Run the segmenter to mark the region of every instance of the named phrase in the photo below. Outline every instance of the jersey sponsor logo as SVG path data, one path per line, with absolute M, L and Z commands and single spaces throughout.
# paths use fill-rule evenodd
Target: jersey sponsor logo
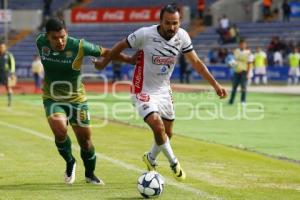
M 50 54 L 50 48 L 46 46 L 43 46 L 42 49 L 42 56 L 49 56 Z
M 66 59 L 56 59 L 48 57 L 42 56 L 41 59 L 44 60 L 51 62 L 57 62 L 67 64 L 71 64 L 72 62 L 72 60 Z
M 66 51 L 65 54 L 66 58 L 70 58 L 73 57 L 73 52 L 71 51 Z
M 134 71 L 133 80 L 132 88 L 131 89 L 132 93 L 138 94 L 139 93 L 142 91 L 143 82 L 144 78 L 144 52 L 142 50 L 137 53 L 137 63 Z
M 164 65 L 161 69 L 161 73 L 163 73 L 167 71 L 167 67 L 165 66 Z
M 163 56 L 159 56 L 156 55 L 152 56 L 152 63 L 158 65 L 171 65 L 175 64 L 176 60 L 175 57 Z

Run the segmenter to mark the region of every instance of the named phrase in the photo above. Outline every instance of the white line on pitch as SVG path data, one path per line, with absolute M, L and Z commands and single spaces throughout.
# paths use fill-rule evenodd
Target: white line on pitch
M 172 180 L 168 178 L 166 178 L 166 182 L 170 185 L 174 186 L 183 190 L 194 193 L 200 197 L 216 200 L 221 200 L 222 198 L 214 196 L 211 195 L 206 192 L 200 190 L 186 185 L 182 183 L 175 182 Z M 54 141 L 54 139 L 40 132 L 36 131 L 32 129 L 1 121 L 0 120 L 0 125 L 1 125 L 24 132 L 25 132 L 43 139 L 51 141 Z M 140 173 L 144 172 L 145 171 L 135 166 L 116 159 L 114 159 L 101 153 L 96 152 L 97 157 L 99 157 L 99 159 L 102 159 L 112 163 L 123 168 Z M 73 149 L 80 150 L 79 146 L 77 145 L 72 145 Z

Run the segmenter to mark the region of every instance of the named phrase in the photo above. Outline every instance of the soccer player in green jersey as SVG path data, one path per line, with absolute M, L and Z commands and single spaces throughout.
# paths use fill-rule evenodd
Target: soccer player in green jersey
M 81 66 L 84 56 L 106 57 L 110 50 L 90 43 L 82 39 L 78 39 L 68 36 L 67 30 L 64 23 L 58 19 L 52 17 L 46 24 L 46 33 L 42 33 L 37 36 L 36 43 L 44 67 L 45 75 L 43 89 L 43 101 L 44 107 L 49 124 L 55 137 L 55 143 L 60 154 L 66 162 L 65 181 L 68 185 L 74 183 L 75 179 L 75 175 L 76 161 L 72 154 L 71 145 L 71 141 L 67 133 L 67 124 L 70 124 L 76 136 L 81 149 L 80 152 L 85 168 L 85 178 L 87 183 L 98 184 L 104 184 L 102 180 L 95 176 L 94 172 L 96 164 L 96 159 L 95 150 L 91 138 L 91 130 L 89 126 L 90 118 L 84 86 L 80 79 Z M 117 54 L 114 59 L 129 63 L 134 63 L 136 58 L 121 54 Z

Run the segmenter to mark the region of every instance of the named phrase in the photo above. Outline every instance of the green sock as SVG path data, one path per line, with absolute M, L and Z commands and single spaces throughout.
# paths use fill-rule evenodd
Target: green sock
M 71 141 L 68 135 L 66 139 L 63 143 L 62 141 L 62 143 L 55 141 L 55 143 L 60 154 L 64 159 L 67 162 L 69 162 L 73 160 L 74 158 L 72 154 L 71 143 Z
M 85 176 L 88 177 L 92 176 L 94 172 L 96 164 L 96 159 L 95 150 L 93 146 L 89 151 L 84 151 L 86 150 L 81 149 L 81 157 L 83 161 L 85 168 Z
M 12 93 L 7 93 L 8 101 L 8 106 L 11 106 L 12 98 Z

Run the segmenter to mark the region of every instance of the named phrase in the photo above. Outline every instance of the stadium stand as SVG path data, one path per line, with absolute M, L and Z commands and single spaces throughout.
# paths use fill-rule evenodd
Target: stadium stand
M 300 36 L 300 24 L 299 20 L 294 22 L 283 22 L 261 23 L 240 23 L 236 25 L 239 27 L 241 37 L 246 38 L 248 42 L 248 46 L 253 49 L 258 46 L 264 47 L 266 48 L 270 41 L 273 36 L 279 36 L 286 41 L 292 40 L 295 41 L 299 40 Z M 209 50 L 213 48 L 223 47 L 226 48 L 233 48 L 238 45 L 234 43 L 223 45 L 219 45 L 218 40 L 219 36 L 216 31 L 216 27 L 208 27 L 205 31 L 201 33 L 194 38 L 194 46 L 198 54 L 203 58 L 207 56 Z

